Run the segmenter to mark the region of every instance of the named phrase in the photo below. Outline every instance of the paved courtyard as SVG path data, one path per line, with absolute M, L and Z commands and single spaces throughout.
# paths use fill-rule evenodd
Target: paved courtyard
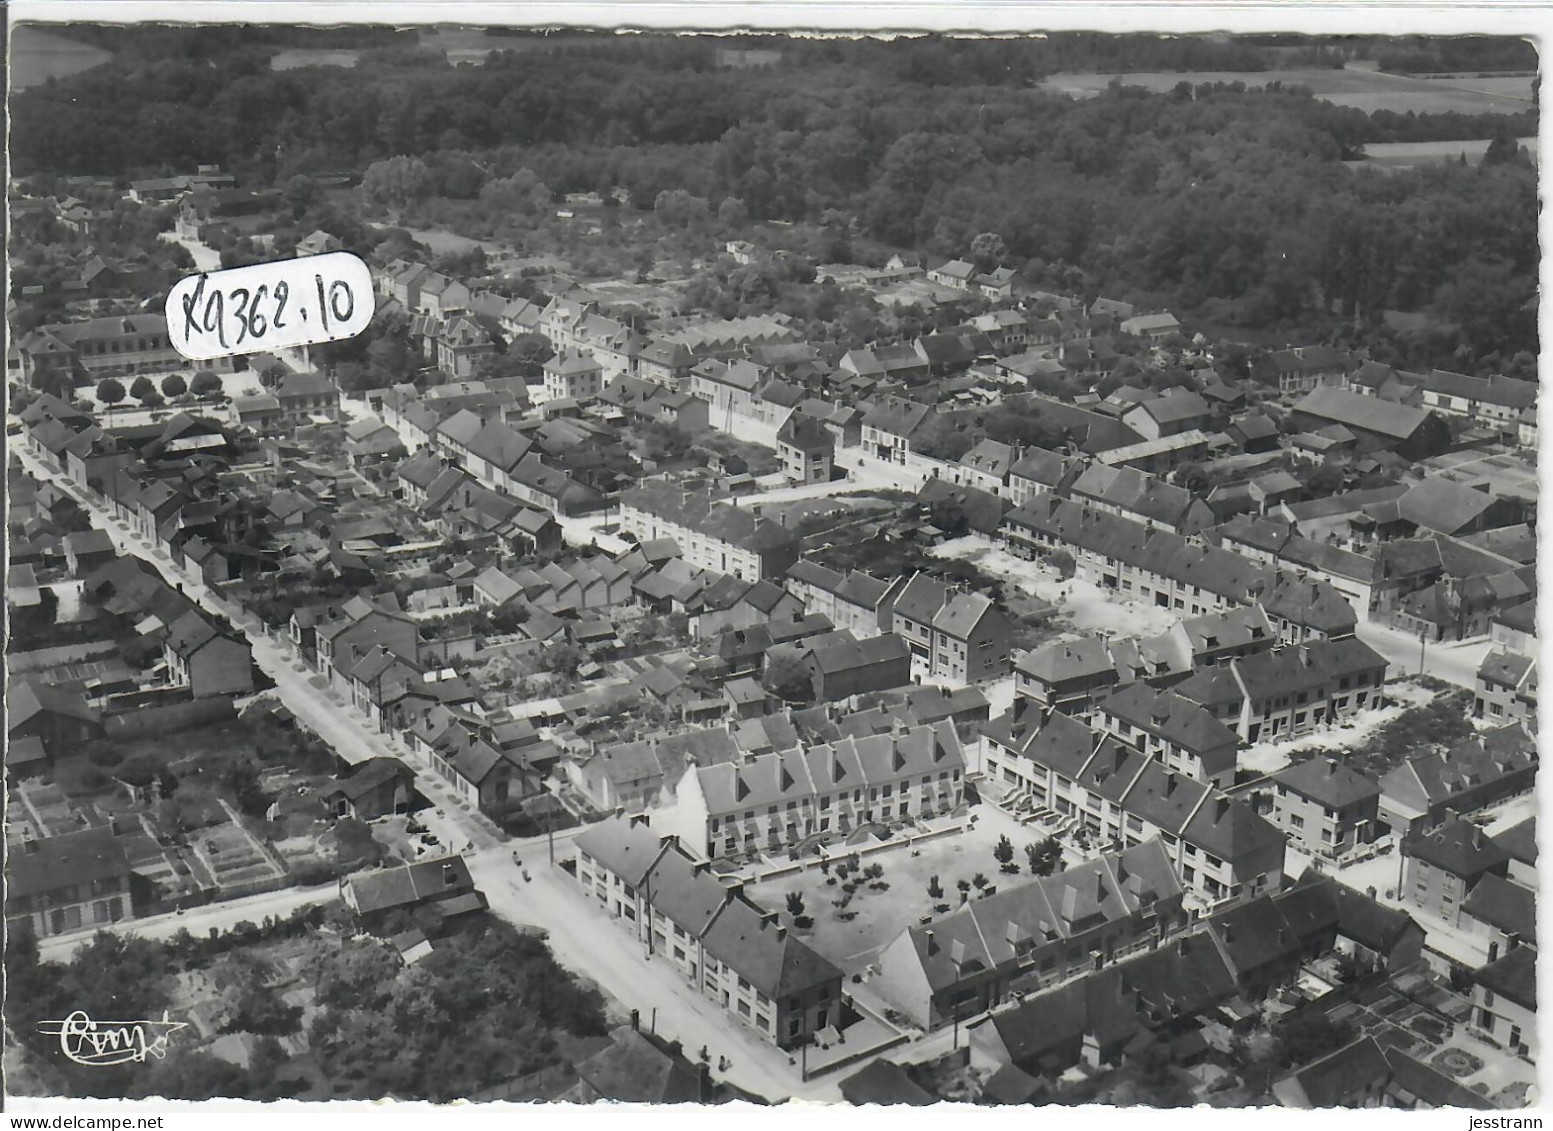
M 970 809 L 976 821 L 958 833 L 908 846 L 902 845 L 858 857 L 863 867 L 879 863 L 888 889 L 880 892 L 859 884 L 845 910 L 832 905 L 845 895 L 832 864 L 828 875 L 816 867 L 756 882 L 746 890 L 759 905 L 781 910 L 787 923 L 786 900 L 791 891 L 803 898 L 805 913 L 816 921 L 813 930 L 799 933 L 815 948 L 851 973 L 866 968 L 878 951 L 904 929 L 933 914 L 935 905 L 948 904 L 951 910 L 962 906 L 957 881 L 972 882 L 979 873 L 991 888 L 1031 881 L 1024 845 L 1044 839 L 1038 829 L 1027 828 L 984 803 Z M 1013 845 L 1020 875 L 1002 875 L 992 851 L 1000 836 L 1007 834 Z M 936 899 L 928 895 L 928 882 L 936 874 L 944 893 Z M 839 917 L 849 912 L 856 914 L 847 920 Z

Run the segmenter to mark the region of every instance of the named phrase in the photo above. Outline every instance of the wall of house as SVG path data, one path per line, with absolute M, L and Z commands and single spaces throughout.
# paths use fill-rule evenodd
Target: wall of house
M 1506 1048 L 1520 1047 L 1519 1055 L 1535 1061 L 1539 1044 L 1535 1012 L 1492 992 L 1482 985 L 1473 987 L 1473 1005 L 1472 1024 L 1495 1042 Z
M 1364 840 L 1366 834 L 1372 834 L 1377 816 L 1376 800 L 1338 810 L 1295 792 L 1280 783 L 1274 790 L 1273 808 L 1268 819 L 1288 835 L 1295 847 L 1309 854 L 1332 856 L 1351 850 Z
M 209 642 L 190 657 L 187 669 L 188 680 L 192 693 L 196 698 L 227 694 L 245 694 L 254 691 L 250 650 L 246 644 L 219 637 Z

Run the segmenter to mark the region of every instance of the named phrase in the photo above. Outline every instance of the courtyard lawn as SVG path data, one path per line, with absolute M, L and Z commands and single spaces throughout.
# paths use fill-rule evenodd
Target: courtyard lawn
M 971 881 L 979 872 L 991 888 L 1031 882 L 1024 845 L 1044 839 L 1042 834 L 983 804 L 970 810 L 977 822 L 957 833 L 909 846 L 902 845 L 859 857 L 862 868 L 881 864 L 887 891 L 870 890 L 867 879 L 857 887 L 845 911 L 856 915 L 847 920 L 832 903 L 844 897 L 842 881 L 827 883 L 836 873 L 836 863 L 831 863 L 828 876 L 816 867 L 750 884 L 746 890 L 759 905 L 781 910 L 784 924 L 792 924 L 786 901 L 790 892 L 801 894 L 805 914 L 814 920 L 814 928 L 798 932 L 799 936 L 849 973 L 860 972 L 905 928 L 919 924 L 923 916 L 935 915 L 934 904 L 948 904 L 951 911 L 962 906 L 957 881 Z M 1000 835 L 1009 834 L 1020 875 L 1001 875 L 993 851 Z M 944 893 L 937 899 L 928 896 L 927 885 L 936 874 Z

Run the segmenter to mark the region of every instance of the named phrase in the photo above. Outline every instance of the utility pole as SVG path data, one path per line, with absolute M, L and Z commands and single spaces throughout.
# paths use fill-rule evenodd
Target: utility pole
M 1420 649 L 1419 672 L 1420 676 L 1424 674 L 1427 628 L 1420 628 Z

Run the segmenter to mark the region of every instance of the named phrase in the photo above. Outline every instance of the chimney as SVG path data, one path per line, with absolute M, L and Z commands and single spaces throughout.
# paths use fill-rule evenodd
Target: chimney
M 935 942 L 933 930 L 929 929 L 925 933 L 927 955 L 932 956 L 938 954 L 938 948 Z
M 1220 929 L 1223 940 L 1226 944 L 1231 943 L 1234 936 L 1233 925 L 1227 922 L 1222 924 Z
M 630 1012 L 630 1023 L 632 1031 L 639 1031 L 640 1011 L 633 1008 Z
M 632 814 L 629 818 L 629 823 L 628 827 L 645 826 L 650 825 L 650 817 L 646 812 Z
M 776 927 L 776 936 L 778 941 L 785 940 L 789 929 L 785 926 L 778 923 Z
M 1190 936 L 1182 935 L 1177 941 L 1176 950 L 1178 957 L 1185 957 L 1189 951 L 1189 946 Z
M 1222 821 L 1228 812 L 1231 804 L 1230 798 L 1220 795 L 1215 802 L 1215 822 Z
M 1167 771 L 1165 775 L 1165 797 L 1172 795 L 1178 784 L 1176 771 Z
M 710 862 L 705 860 L 699 860 L 692 863 L 692 875 L 695 876 L 702 874 L 710 869 Z
M 444 886 L 448 887 L 455 886 L 458 882 L 457 872 L 451 861 L 442 863 L 442 875 Z
M 1328 757 L 1325 761 L 1327 768 L 1327 777 L 1335 776 L 1338 769 L 1338 762 L 1336 758 Z

